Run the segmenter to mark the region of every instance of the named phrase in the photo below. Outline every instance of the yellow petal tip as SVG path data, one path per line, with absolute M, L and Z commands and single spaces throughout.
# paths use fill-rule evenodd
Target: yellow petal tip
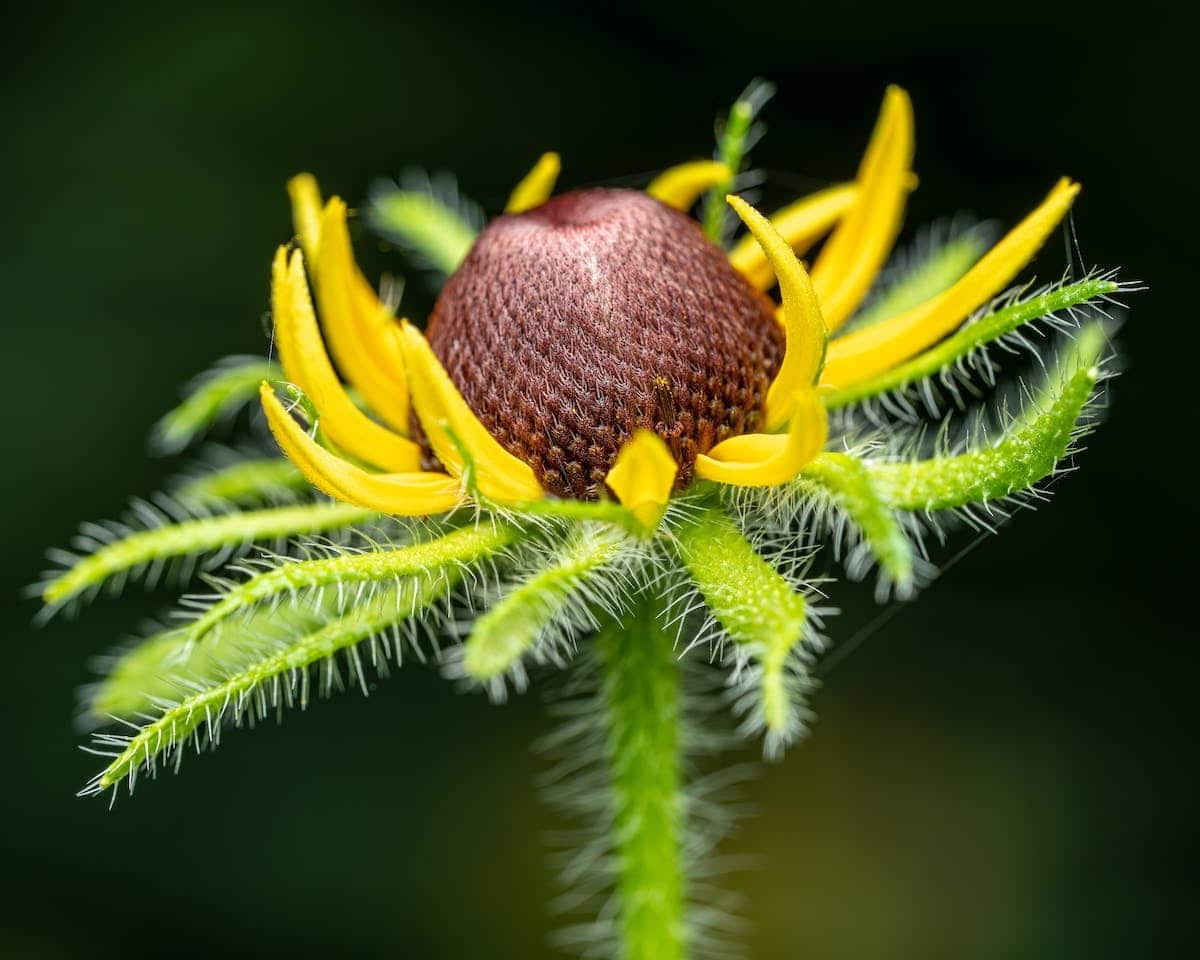
M 552 194 L 561 170 L 561 159 L 558 153 L 549 151 L 542 154 L 531 170 L 514 189 L 505 208 L 506 213 L 521 213 L 538 206 L 545 202 Z
M 669 500 L 678 470 L 678 466 L 663 440 L 654 432 L 640 428 L 623 446 L 606 478 L 606 482 L 620 503 L 632 512 L 648 530 L 656 527 Z
M 320 236 L 320 223 L 322 203 L 320 190 L 316 179 L 311 173 L 301 172 L 288 180 L 287 189 L 292 208 L 293 226 L 307 255 L 311 258 L 315 258 Z
M 707 190 L 718 185 L 727 185 L 734 175 L 727 165 L 715 160 L 701 160 L 682 163 L 665 170 L 647 186 L 646 191 L 649 195 L 673 208 L 683 211 L 690 209 Z

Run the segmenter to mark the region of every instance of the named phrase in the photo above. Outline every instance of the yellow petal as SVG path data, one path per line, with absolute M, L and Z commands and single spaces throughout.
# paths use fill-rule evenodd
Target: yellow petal
M 520 213 L 542 204 L 552 195 L 561 167 L 560 156 L 552 151 L 542 155 L 529 173 L 515 187 L 505 207 L 505 213 Z
M 420 516 L 449 511 L 462 501 L 459 483 L 445 474 L 426 472 L 405 472 L 390 474 L 371 474 L 340 459 L 314 442 L 284 408 L 267 382 L 260 386 L 260 395 L 271 431 L 285 454 L 313 485 L 335 499 L 398 516 Z
M 956 329 L 968 315 L 999 293 L 1028 262 L 1068 211 L 1081 187 L 1065 177 L 1057 184 L 1042 203 L 983 257 L 957 282 L 947 290 L 922 304 L 892 318 L 851 333 L 831 342 L 821 382 L 833 388 L 845 388 L 884 371 L 916 355 Z
M 434 452 L 445 468 L 454 476 L 462 477 L 466 465 L 464 454 L 470 459 L 479 491 L 489 498 L 506 503 L 516 503 L 542 499 L 544 493 L 531 467 L 505 450 L 478 419 L 451 380 L 420 331 L 405 322 L 402 332 L 406 363 L 411 385 L 413 406 Z
M 778 430 L 790 417 L 796 397 L 814 385 L 820 372 L 826 344 L 826 331 L 821 308 L 808 275 L 787 242 L 758 211 L 736 196 L 728 196 L 727 200 L 748 228 L 769 262 L 779 282 L 786 335 L 785 354 L 779 370 L 768 391 L 765 409 L 765 428 L 769 431 Z
M 812 279 L 830 331 L 836 330 L 852 313 L 866 295 L 893 245 L 901 223 L 908 187 L 914 144 L 912 108 L 907 93 L 897 86 L 888 87 L 878 123 L 858 174 L 858 195 L 854 206 L 831 236 L 813 266 Z
M 748 434 L 732 437 L 696 459 L 696 475 L 700 478 L 738 486 L 774 486 L 789 482 L 799 474 L 800 470 L 822 451 L 827 437 L 827 421 L 824 406 L 814 389 L 800 391 L 795 400 L 793 416 L 787 434 Z
M 407 436 L 409 428 L 409 400 L 397 322 L 381 302 L 355 263 L 347 226 L 347 211 L 343 201 L 334 196 L 327 203 L 319 223 L 319 253 L 308 261 L 313 266 L 316 292 L 323 325 L 335 358 L 346 379 L 360 391 L 370 408 L 395 431 Z
M 395 434 L 369 418 L 355 406 L 340 383 L 325 351 L 310 298 L 301 253 L 295 250 L 289 264 L 286 248 L 281 247 L 277 252 L 272 269 L 272 307 L 275 325 L 275 335 L 286 377 L 306 393 L 321 415 L 322 427 L 336 444 L 355 457 L 392 472 L 405 472 L 417 469 L 420 462 L 420 449 L 415 443 Z
M 714 186 L 729 182 L 733 174 L 726 165 L 717 161 L 693 161 L 669 168 L 653 180 L 646 189 L 647 193 L 664 203 L 679 210 L 686 211 L 691 208 L 704 192 Z
M 649 531 L 656 527 L 669 500 L 678 469 L 677 465 L 665 443 L 655 432 L 640 428 L 623 446 L 606 477 L 606 483 L 622 505 L 631 511 Z
M 315 261 L 319 244 L 322 203 L 320 191 L 315 177 L 308 173 L 302 173 L 289 180 L 287 187 L 291 202 L 294 228 L 300 240 L 302 248 L 310 261 Z
M 843 184 L 814 193 L 780 210 L 770 217 L 770 223 L 797 255 L 801 255 L 851 209 L 858 195 L 856 184 Z M 773 285 L 775 278 L 770 262 L 751 233 L 740 239 L 729 254 L 730 263 L 757 289 L 765 290 Z

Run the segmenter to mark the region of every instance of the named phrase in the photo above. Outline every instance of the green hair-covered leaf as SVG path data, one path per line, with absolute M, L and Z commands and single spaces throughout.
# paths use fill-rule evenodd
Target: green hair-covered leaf
M 111 761 L 80 793 L 99 794 L 125 781 L 131 791 L 140 769 L 154 773 L 161 759 L 173 757 L 178 763 L 187 745 L 216 746 L 223 723 L 253 722 L 280 708 L 297 704 L 302 710 L 311 698 L 311 667 L 324 664 L 326 685 L 331 684 L 334 671 L 333 656 L 344 650 L 365 691 L 357 644 L 422 611 L 451 587 L 453 582 L 439 573 L 413 577 L 395 588 L 377 594 L 350 613 L 308 632 L 265 643 L 231 670 L 214 668 L 206 674 L 187 678 L 193 691 L 163 708 L 161 714 L 130 736 L 102 732 L 94 737 L 93 752 L 111 757 Z
M 280 564 L 235 585 L 217 599 L 187 630 L 187 640 L 194 644 L 231 617 L 284 594 L 294 595 L 302 591 L 318 591 L 328 587 L 340 591 L 347 586 L 358 587 L 391 583 L 401 578 L 455 570 L 501 550 L 514 541 L 516 529 L 503 524 L 478 523 L 462 527 L 437 539 L 396 548 L 349 552 L 311 560 L 282 560 Z
M 619 555 L 628 539 L 617 530 L 592 527 L 584 529 L 569 538 L 539 570 L 510 590 L 477 620 L 464 648 L 463 667 L 468 676 L 480 682 L 492 681 L 513 667 L 557 621 L 587 618 L 588 600 L 611 606 L 615 601 L 600 590 L 598 580 Z
M 940 244 L 923 256 L 898 279 L 870 301 L 838 332 L 842 335 L 883 321 L 921 304 L 947 289 L 960 279 L 979 259 L 987 250 L 989 238 L 984 230 L 971 228 Z
M 315 629 L 331 616 L 331 611 L 324 608 L 287 609 L 280 611 L 265 611 L 260 615 L 247 618 L 237 630 L 226 630 L 204 645 L 187 645 L 185 628 L 163 630 L 140 641 L 118 655 L 102 680 L 87 689 L 83 706 L 89 717 L 97 721 L 112 718 L 130 719 L 153 711 L 155 703 L 179 699 L 182 688 L 218 681 L 234 666 L 248 661 L 267 647 L 286 639 L 285 633 L 302 635 Z
M 156 452 L 167 454 L 179 452 L 210 429 L 219 420 L 232 415 L 256 398 L 262 381 L 276 379 L 281 375 L 278 366 L 264 359 L 256 357 L 229 357 L 195 378 L 188 388 L 184 400 L 161 418 L 152 430 L 151 445 Z
M 1068 346 L 1045 386 L 1001 437 L 988 447 L 953 456 L 941 456 L 918 462 L 879 462 L 870 464 L 871 479 L 882 497 L 896 509 L 934 511 L 985 503 L 1027 490 L 1054 472 L 1059 461 L 1070 452 L 1073 440 L 1078 436 L 1080 419 L 1102 375 L 1099 362 L 1107 341 L 1103 325 L 1093 324 L 1084 328 Z
M 98 549 L 88 555 L 63 557 L 72 564 L 64 571 L 54 574 L 39 590 L 47 609 L 56 609 L 76 597 L 98 588 L 115 577 L 127 577 L 145 570 L 160 570 L 168 561 L 216 552 L 231 552 L 252 543 L 286 539 L 290 537 L 338 530 L 375 520 L 380 516 L 376 512 L 349 504 L 321 502 L 202 517 L 131 532 L 126 528 L 105 528 L 95 524 L 84 526 L 85 538 Z M 143 511 L 162 517 L 146 504 Z M 100 543 L 100 536 L 110 538 L 110 542 Z
M 797 654 L 807 631 L 807 599 L 759 555 L 724 512 L 708 510 L 695 522 L 681 524 L 676 531 L 679 555 L 714 618 L 734 642 L 758 665 L 750 680 L 754 687 L 755 703 L 751 726 L 766 729 L 766 752 L 774 755 L 801 732 L 803 716 L 800 701 L 808 680 Z
M 172 493 L 182 503 L 190 505 L 213 506 L 259 502 L 273 502 L 298 496 L 314 490 L 301 473 L 286 459 L 279 457 L 269 457 L 242 460 L 192 478 L 181 484 Z
M 1093 278 L 1053 289 L 986 314 L 920 355 L 890 370 L 862 382 L 827 395 L 825 401 L 828 409 L 835 409 L 906 387 L 950 369 L 979 349 L 996 342 L 1024 325 L 1117 292 L 1119 285 L 1112 280 Z
M 893 509 L 880 493 L 866 464 L 849 454 L 831 452 L 820 455 L 805 467 L 797 483 L 803 487 L 814 488 L 829 497 L 835 509 L 842 511 L 860 532 L 862 544 L 877 564 L 886 580 L 880 582 L 893 584 L 898 594 L 904 596 L 911 590 L 914 571 L 914 561 L 912 545 Z M 859 576 L 863 572 L 854 561 L 848 559 L 847 564 L 852 576 Z

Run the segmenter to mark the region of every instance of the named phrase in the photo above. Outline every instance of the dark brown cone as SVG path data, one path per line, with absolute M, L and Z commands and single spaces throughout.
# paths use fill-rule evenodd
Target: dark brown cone
M 559 496 L 595 498 L 624 441 L 641 425 L 665 438 L 680 466 L 677 487 L 690 483 L 696 456 L 728 437 L 756 429 L 768 387 L 783 356 L 784 340 L 769 299 L 751 288 L 691 219 L 643 193 L 629 190 L 593 189 L 561 195 L 526 213 L 499 217 L 482 232 L 464 263 L 447 282 L 430 318 L 427 333 L 432 348 L 479 419 L 508 451 L 531 465 L 544 488 Z

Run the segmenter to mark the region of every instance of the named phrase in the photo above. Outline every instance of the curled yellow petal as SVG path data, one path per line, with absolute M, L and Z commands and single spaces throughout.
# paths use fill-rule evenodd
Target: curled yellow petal
M 985 255 L 953 286 L 930 300 L 892 318 L 851 333 L 830 343 L 821 383 L 836 389 L 845 388 L 884 371 L 916 355 L 956 329 L 968 315 L 1000 292 L 1029 261 L 1066 214 L 1081 186 L 1063 177 L 1042 203 Z
M 912 107 L 907 92 L 893 85 L 886 92 L 879 119 L 858 174 L 858 194 L 853 207 L 831 236 L 813 266 L 812 279 L 830 331 L 836 330 L 849 317 L 865 296 L 892 248 L 901 223 L 909 182 L 914 143 Z
M 287 412 L 268 383 L 264 382 L 259 390 L 269 426 L 283 452 L 314 486 L 335 499 L 398 516 L 419 516 L 444 512 L 453 508 L 462 501 L 459 482 L 444 474 L 425 472 L 402 472 L 390 474 L 371 474 L 337 457 L 317 444 Z
M 685 211 L 691 208 L 705 191 L 716 185 L 729 182 L 733 174 L 728 167 L 716 160 L 687 162 L 667 169 L 653 180 L 645 190 L 649 195 L 674 208 Z
M 783 238 L 797 255 L 801 255 L 839 221 L 853 206 L 858 194 L 857 184 L 843 184 L 814 193 L 780 210 L 769 218 L 770 224 Z M 756 289 L 765 290 L 773 285 L 775 278 L 770 262 L 752 233 L 740 238 L 729 255 L 730 262 Z
M 380 301 L 355 263 L 347 225 L 346 204 L 335 196 L 326 205 L 319 222 L 318 254 L 309 256 L 315 275 L 315 287 L 323 325 L 335 358 L 347 380 L 359 390 L 371 409 L 397 432 L 407 435 L 409 427 L 409 400 L 397 321 Z
M 505 208 L 505 213 L 520 213 L 542 204 L 552 195 L 561 167 L 561 161 L 558 153 L 548 152 L 542 155 L 531 170 L 518 184 L 512 192 Z
M 797 396 L 814 385 L 820 372 L 825 350 L 826 330 L 821 308 L 809 277 L 789 245 L 766 218 L 739 197 L 729 196 L 727 200 L 748 228 L 770 264 L 779 282 L 786 335 L 785 354 L 779 370 L 768 391 L 765 409 L 765 428 L 769 431 L 777 430 L 785 424 L 790 416 Z
M 314 176 L 308 173 L 300 173 L 289 180 L 287 187 L 291 203 L 294 228 L 306 255 L 310 261 L 315 261 L 319 243 L 322 200 L 318 184 Z
M 696 475 L 700 478 L 737 486 L 773 486 L 789 482 L 799 474 L 800 470 L 822 451 L 827 437 L 827 420 L 824 406 L 815 390 L 807 389 L 799 392 L 794 403 L 792 419 L 787 434 L 746 434 L 729 438 L 696 459 Z
M 404 323 L 402 333 L 406 363 L 411 386 L 413 406 L 434 452 L 445 468 L 455 476 L 462 477 L 469 457 L 479 491 L 489 498 L 506 503 L 516 503 L 542 499 L 544 492 L 530 466 L 507 451 L 490 433 L 478 419 L 449 377 L 422 334 L 412 325 Z
M 289 262 L 286 248 L 280 247 L 272 265 L 272 308 L 275 326 L 275 334 L 285 375 L 306 393 L 321 415 L 322 427 L 337 445 L 353 456 L 392 472 L 404 472 L 419 469 L 420 447 L 372 420 L 356 407 L 341 384 L 326 354 L 310 298 L 302 257 L 299 251 L 293 253 Z
M 669 500 L 678 470 L 678 466 L 663 440 L 654 432 L 640 428 L 623 446 L 604 480 L 622 505 L 629 509 L 648 530 L 656 527 Z

